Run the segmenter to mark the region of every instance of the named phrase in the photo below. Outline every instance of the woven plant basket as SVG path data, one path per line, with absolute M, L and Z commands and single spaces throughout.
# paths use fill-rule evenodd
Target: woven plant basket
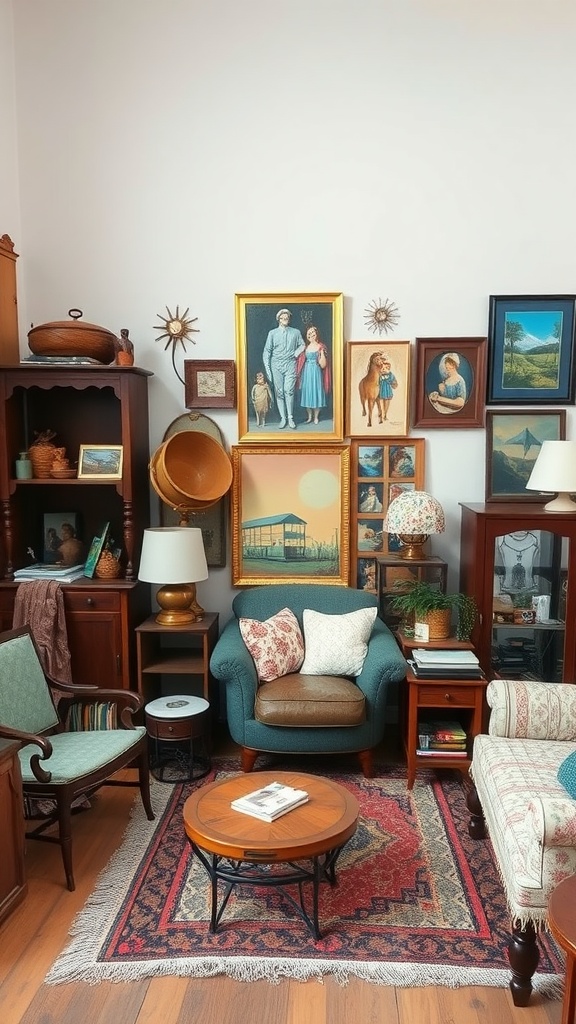
M 34 477 L 39 478 L 50 478 L 52 466 L 54 461 L 56 446 L 50 443 L 44 444 L 35 444 L 29 447 L 29 455 L 32 465 Z
M 95 576 L 104 579 L 110 579 L 117 578 L 120 574 L 120 562 L 111 554 L 105 551 L 100 557 L 95 568 Z
M 428 613 L 425 617 L 422 617 L 421 621 L 427 624 L 429 628 L 429 640 L 440 640 L 449 638 L 451 633 L 451 624 L 452 612 L 450 608 L 447 609 L 438 609 Z

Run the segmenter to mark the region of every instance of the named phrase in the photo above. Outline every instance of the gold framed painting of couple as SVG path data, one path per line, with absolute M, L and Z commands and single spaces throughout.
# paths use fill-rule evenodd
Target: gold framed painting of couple
M 238 434 L 239 442 L 313 443 L 319 441 L 343 441 L 343 293 L 319 293 L 235 294 L 235 304 Z

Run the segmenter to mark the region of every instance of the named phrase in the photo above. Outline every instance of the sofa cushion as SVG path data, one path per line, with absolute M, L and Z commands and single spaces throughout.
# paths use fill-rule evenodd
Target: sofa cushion
M 365 722 L 365 696 L 355 683 L 348 679 L 326 675 L 307 676 L 298 672 L 279 678 L 260 687 L 256 696 L 254 715 L 257 721 L 269 725 L 288 727 L 329 727 L 356 726 Z
M 368 644 L 377 612 L 376 607 L 358 609 L 343 615 L 325 614 L 306 608 L 303 613 L 305 656 L 301 668 L 301 674 L 347 676 L 358 676 L 362 670 L 367 651 Z
M 575 751 L 562 761 L 558 771 L 558 780 L 573 799 L 576 800 L 576 751 Z
M 248 618 L 239 618 L 239 628 L 245 644 L 254 660 L 259 680 L 269 681 L 299 669 L 304 657 L 304 642 L 297 618 L 289 608 L 285 607 L 265 621 Z

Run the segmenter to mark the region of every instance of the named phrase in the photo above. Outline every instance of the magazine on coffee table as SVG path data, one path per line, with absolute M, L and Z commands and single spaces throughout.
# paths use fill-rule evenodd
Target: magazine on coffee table
M 309 797 L 305 791 L 296 789 L 277 782 L 273 782 L 264 787 L 231 801 L 232 808 L 270 823 L 289 811 L 308 801 Z

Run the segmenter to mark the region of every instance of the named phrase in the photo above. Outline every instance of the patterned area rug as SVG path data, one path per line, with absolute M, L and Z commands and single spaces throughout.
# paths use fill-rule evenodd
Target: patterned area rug
M 279 889 L 247 888 L 233 890 L 216 935 L 209 934 L 209 886 L 205 871 L 192 854 L 182 826 L 182 809 L 191 785 L 154 783 L 153 804 L 158 818 L 148 823 L 137 800 L 125 839 L 72 927 L 73 941 L 52 966 L 47 982 L 129 980 L 156 975 L 209 976 L 223 973 L 242 980 L 320 977 L 328 972 L 344 984 L 350 974 L 385 985 L 506 986 L 510 977 L 505 949 L 509 925 L 502 887 L 489 842 L 470 840 L 467 830 L 468 815 L 461 781 L 446 773 L 440 782 L 434 773 L 419 773 L 413 792 L 407 792 L 405 774 L 386 768 L 372 781 L 359 776 L 355 768 L 330 775 L 354 793 L 360 804 L 361 818 L 357 831 L 339 857 L 336 888 L 323 883 L 320 894 L 320 925 L 323 937 L 317 942 Z M 549 996 L 559 996 L 563 961 L 551 937 L 541 935 L 541 959 L 533 988 Z M 236 773 L 238 763 L 222 759 L 205 781 Z M 315 765 L 307 761 L 305 771 L 326 773 L 326 760 Z

